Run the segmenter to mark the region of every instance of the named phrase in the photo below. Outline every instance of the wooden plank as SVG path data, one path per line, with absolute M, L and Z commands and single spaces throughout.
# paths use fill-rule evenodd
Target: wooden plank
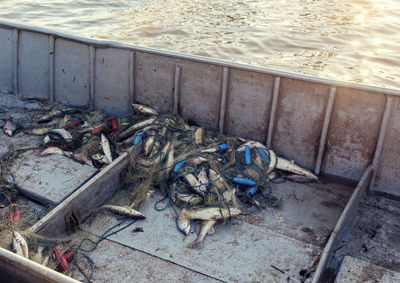
M 120 173 L 127 165 L 129 161 L 129 153 L 124 153 L 112 163 L 91 179 L 64 201 L 50 212 L 43 218 L 30 228 L 31 232 L 36 233 L 44 234 L 47 236 L 53 236 L 60 235 L 67 232 L 66 221 L 64 220 L 72 214 L 72 213 L 79 218 L 81 222 L 96 208 L 102 205 L 120 186 Z
M 7 278 L 6 282 L 11 283 L 25 282 L 30 283 L 40 282 L 47 283 L 61 282 L 68 283 L 75 283 L 80 282 L 61 273 L 55 271 L 37 263 L 20 256 L 5 249 L 0 248 L 0 276 L 3 280 L 2 281 Z

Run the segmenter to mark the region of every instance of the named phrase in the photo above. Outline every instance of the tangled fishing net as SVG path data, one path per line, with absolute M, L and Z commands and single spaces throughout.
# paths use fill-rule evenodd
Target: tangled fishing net
M 280 200 L 272 194 L 271 183 L 288 179 L 315 180 L 315 176 L 310 172 L 285 159 L 278 157 L 274 152 L 258 142 L 222 135 L 198 126 L 191 125 L 180 116 L 172 114 L 159 114 L 153 109 L 143 105 L 133 104 L 135 114 L 130 114 L 120 118 L 103 116 L 100 112 L 74 108 L 54 109 L 38 120 L 39 126 L 23 130 L 27 134 L 43 136 L 42 155 L 60 154 L 101 170 L 124 152 L 129 152 L 130 161 L 122 177 L 129 192 L 129 204 L 122 206 L 111 204 L 103 207 L 109 208 L 111 212 L 129 217 L 140 218 L 139 208 L 148 198 L 149 191 L 158 190 L 164 195 L 155 205 L 155 209 L 162 210 L 171 206 L 176 214 L 177 227 L 186 235 L 190 232 L 191 221 L 200 221 L 202 227 L 196 241 L 189 246 L 195 248 L 201 247 L 202 239 L 212 231 L 214 223 L 242 214 L 247 214 L 266 207 L 279 205 Z M 54 254 L 49 266 L 65 272 L 69 269 L 64 262 L 63 255 L 72 254 L 68 259 L 74 263 L 78 254 L 85 257 L 92 270 L 91 274 L 85 276 L 89 281 L 93 272 L 93 261 L 83 253 L 92 250 L 104 239 L 116 231 L 107 230 L 96 242 L 85 237 L 81 242 L 71 239 L 49 239 L 32 234 L 26 229 L 34 217 L 35 212 L 27 213 L 15 223 L 13 216 L 18 209 L 6 200 L 6 194 L 2 200 L 8 210 L 0 224 L 1 246 L 11 249 L 11 240 L 14 231 L 18 231 L 36 251 L 28 256 L 43 263 L 43 255 L 40 260 L 38 254 L 49 255 Z M 10 164 L 22 149 L 17 149 L 9 153 L 2 161 L 0 168 L 0 185 L 4 187 L 8 185 L 5 180 Z M 56 250 L 55 245 L 63 246 L 63 252 Z M 11 192 L 16 188 L 9 188 Z

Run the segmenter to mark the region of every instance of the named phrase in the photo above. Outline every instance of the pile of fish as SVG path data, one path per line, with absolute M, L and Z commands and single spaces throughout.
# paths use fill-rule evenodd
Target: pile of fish
M 124 151 L 128 151 L 132 157 L 131 170 L 127 171 L 126 179 L 133 192 L 132 206 L 105 205 L 101 208 L 123 216 L 144 219 L 144 215 L 136 210 L 140 201 L 136 200 L 135 196 L 139 198 L 140 192 L 147 193 L 155 188 L 161 190 L 168 204 L 181 211 L 177 214 L 177 226 L 186 236 L 190 233 L 194 221 L 200 222 L 201 226 L 197 240 L 189 246 L 198 249 L 207 234 L 211 234 L 215 223 L 242 214 L 251 207 L 260 208 L 277 203 L 277 199 L 271 195 L 271 184 L 276 178 L 309 180 L 314 181 L 318 178 L 309 171 L 298 166 L 293 162 L 277 156 L 275 152 L 258 142 L 239 138 L 224 136 L 201 127 L 190 125 L 180 116 L 172 114 L 160 114 L 152 108 L 138 104 L 132 104 L 134 113 L 121 117 L 106 117 L 98 112 L 75 108 L 55 109 L 37 121 L 38 127 L 23 129 L 26 134 L 43 136 L 43 150 L 41 155 L 60 154 L 94 167 L 101 169 L 109 164 Z M 10 137 L 19 126 L 8 120 L 2 128 Z M 16 250 L 24 250 L 23 243 L 18 235 L 14 234 L 15 242 L 21 244 L 21 249 L 17 246 Z

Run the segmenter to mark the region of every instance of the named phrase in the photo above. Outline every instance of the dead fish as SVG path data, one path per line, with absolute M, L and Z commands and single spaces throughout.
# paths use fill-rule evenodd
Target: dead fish
M 269 150 L 268 149 L 266 146 L 259 142 L 255 141 L 250 141 L 248 142 L 247 142 L 243 144 L 237 148 L 237 151 L 240 152 L 244 151 L 246 146 L 249 146 L 251 148 L 257 148 L 255 147 L 261 148 L 265 150 Z
M 318 177 L 308 170 L 305 169 L 301 167 L 286 159 L 279 157 L 277 157 L 277 161 L 276 168 L 281 170 L 291 172 L 298 175 L 302 175 L 311 179 L 312 180 L 316 180 L 319 178 Z
M 201 249 L 204 238 L 209 234 L 213 234 L 215 232 L 214 231 L 213 227 L 216 222 L 215 220 L 205 220 L 207 221 L 202 221 L 200 231 L 196 240 L 191 243 L 190 243 L 188 247 L 194 249 Z
M 38 119 L 37 123 L 43 123 L 48 122 L 54 119 L 54 118 L 63 116 L 63 111 L 56 109 L 54 110 L 53 110 L 49 113 L 43 116 Z
M 39 128 L 24 129 L 23 132 L 27 134 L 33 135 L 37 135 L 40 136 L 45 134 L 53 128 L 51 127 L 37 127 Z
M 14 121 L 10 119 L 8 119 L 5 123 L 2 128 L 4 132 L 5 133 L 9 136 L 11 137 L 17 129 L 18 128 L 18 124 Z
M 66 109 L 61 109 L 63 110 L 57 109 L 53 110 L 49 113 L 43 116 L 38 119 L 37 123 L 46 123 L 51 121 L 56 118 L 61 117 L 68 114 L 73 114 L 80 113 L 81 111 L 81 110 L 74 108 L 68 108 Z
M 277 165 L 278 159 L 274 151 L 270 149 L 271 150 L 260 149 L 262 150 L 266 153 L 269 159 L 268 168 L 265 174 L 267 174 L 271 173 L 275 169 Z M 263 168 L 263 162 L 266 163 L 268 162 L 264 161 L 266 160 L 262 161 L 262 158 L 258 152 L 256 152 L 256 158 L 254 162 L 257 163 L 255 164 L 261 168 Z
M 147 157 L 151 151 L 152 150 L 155 139 L 155 137 L 153 136 L 149 136 L 146 141 L 144 145 L 144 149 L 143 147 L 144 153 Z
M 217 220 L 236 216 L 240 214 L 242 212 L 237 208 L 233 207 L 229 209 L 228 208 L 210 207 L 206 207 L 208 208 L 204 208 L 193 210 L 189 210 L 183 209 L 181 213 L 181 217 L 191 220 L 195 219 L 202 220 Z
M 187 159 L 187 162 L 196 164 L 197 165 L 201 164 L 202 163 L 207 161 L 207 159 L 200 156 L 196 156 L 198 157 L 195 157 Z
M 92 155 L 92 159 L 97 162 L 104 164 L 110 164 L 110 163 L 107 157 L 106 156 L 99 153 L 95 153 L 97 154 Z
M 14 231 L 13 233 L 13 237 L 12 241 L 13 251 L 17 254 L 26 258 L 29 258 L 29 253 L 28 246 L 26 241 L 18 232 Z
M 190 231 L 190 218 L 189 220 L 184 212 L 184 210 L 183 209 L 177 221 L 177 225 L 180 231 L 182 231 L 185 235 L 189 235 Z
M 148 106 L 140 104 L 132 104 L 132 107 L 134 111 L 138 114 L 145 114 L 158 115 L 158 112 L 154 109 Z
M 112 155 L 109 142 L 103 133 L 102 135 L 101 133 L 101 145 L 104 153 L 110 164 L 113 161 L 112 156 Z
M 222 195 L 225 201 L 229 203 L 231 203 L 235 206 L 237 205 L 237 201 L 235 193 L 236 192 L 234 188 L 230 187 L 226 182 L 223 177 L 212 169 L 210 167 L 209 172 L 209 176 L 210 180 L 209 182 L 214 185 L 220 190 L 218 191 L 223 191 Z
M 74 154 L 71 152 L 67 151 L 63 151 L 62 149 L 55 147 L 49 147 L 42 151 L 40 155 L 43 156 L 45 156 L 53 154 L 63 155 L 67 156 L 71 156 Z
M 72 139 L 72 135 L 65 129 L 64 128 L 60 128 L 58 129 L 52 129 L 47 132 L 47 134 L 55 134 L 59 136 L 63 139 L 66 140 L 70 140 Z
M 194 135 L 195 139 L 195 143 L 199 145 L 203 144 L 204 138 L 204 128 L 201 127 L 196 130 Z
M 140 212 L 128 207 L 119 206 L 115 205 L 105 205 L 101 207 L 101 208 L 122 216 L 124 216 L 137 219 L 144 219 L 147 217 L 141 213 Z
M 73 154 L 73 158 L 80 162 L 84 163 L 92 167 L 95 167 L 92 162 L 85 154 L 81 152 L 82 153 L 77 153 Z
M 157 155 L 157 157 L 148 159 L 139 158 L 137 155 L 136 158 L 137 163 L 143 166 L 148 167 L 159 163 L 163 161 L 171 145 L 171 143 L 169 140 L 161 151 L 160 154 Z
M 197 178 L 192 174 L 186 174 L 185 177 L 186 181 L 191 185 L 190 189 L 194 191 L 203 197 L 205 196 L 205 190 L 203 190 L 203 187 L 205 186 L 201 186 L 201 184 Z
M 203 186 L 199 186 L 200 190 L 204 192 L 207 191 L 207 184 L 209 183 L 209 179 L 208 178 L 207 173 L 204 167 L 203 167 L 199 173 L 197 177 L 197 178 L 199 181 Z
M 127 129 L 122 132 L 119 136 L 119 140 L 122 140 L 128 137 L 136 131 L 147 126 L 148 126 L 153 123 L 156 119 L 157 118 L 154 117 L 150 118 L 135 124 L 131 126 Z
M 178 201 L 191 206 L 199 204 L 203 201 L 203 198 L 200 196 L 196 194 L 188 194 L 176 192 L 175 193 L 173 196 L 173 201 L 176 202 Z

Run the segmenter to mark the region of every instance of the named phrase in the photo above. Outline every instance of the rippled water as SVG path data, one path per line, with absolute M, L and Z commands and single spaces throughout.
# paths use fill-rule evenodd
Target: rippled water
M 96 1 L 68 0 L 0 0 L 0 19 L 4 20 L 49 28 L 55 30 L 91 38 L 113 40 L 143 46 L 252 64 L 281 70 L 400 89 L 400 0 L 394 0 L 289 0 L 248 0 L 244 1 L 232 0 L 130 0 L 100 0 Z

